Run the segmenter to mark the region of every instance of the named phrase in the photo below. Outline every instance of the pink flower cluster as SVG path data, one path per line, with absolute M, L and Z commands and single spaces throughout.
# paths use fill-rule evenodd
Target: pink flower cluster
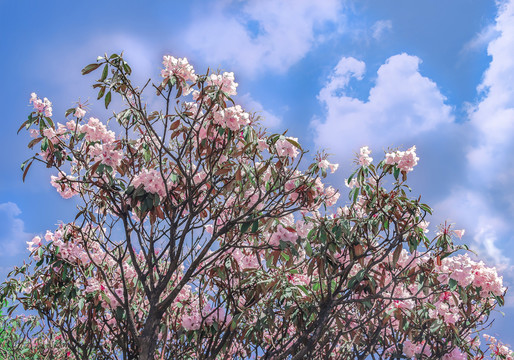
M 325 170 L 330 169 L 331 173 L 333 173 L 338 169 L 339 165 L 340 164 L 334 164 L 330 163 L 327 159 L 323 159 L 318 162 L 318 164 L 319 168 Z
M 286 139 L 290 139 L 296 142 L 298 141 L 298 138 L 288 137 L 287 138 L 282 136 L 279 140 L 276 141 L 275 145 L 277 152 L 278 156 L 285 156 L 289 157 L 294 158 L 299 154 L 298 148 Z
M 255 254 L 251 253 L 247 254 L 238 249 L 237 249 L 233 251 L 232 252 L 232 256 L 236 261 L 238 265 L 240 270 L 242 271 L 246 269 L 252 269 L 257 268 L 259 267 L 259 263 L 257 258 Z
M 108 143 L 100 144 L 96 143 L 89 151 L 94 158 L 95 163 L 99 161 L 104 164 L 113 168 L 114 169 L 119 166 L 123 157 L 123 151 L 115 149 L 116 144 L 112 143 Z
M 482 287 L 481 296 L 488 297 L 490 292 L 497 296 L 503 295 L 505 289 L 503 286 L 503 279 L 497 273 L 496 268 L 492 267 L 493 268 L 486 267 L 482 261 L 478 262 L 471 260 L 467 254 L 444 258 L 438 270 L 440 274 L 438 278 L 440 282 L 446 284 L 451 279 L 455 280 L 460 286 L 465 287 L 471 284 L 476 287 Z
M 35 236 L 31 241 L 25 242 L 28 244 L 28 248 L 27 249 L 31 252 L 38 248 L 41 244 L 42 239 L 38 236 Z
M 85 116 L 86 112 L 84 109 L 79 106 L 75 109 L 74 116 L 78 118 L 83 118 Z
M 162 198 L 166 197 L 166 189 L 164 181 L 160 171 L 153 169 L 145 169 L 135 176 L 132 181 L 132 185 L 137 188 L 142 184 L 146 192 L 157 194 Z M 168 188 L 171 187 L 171 182 L 168 183 Z
M 305 222 L 304 220 L 300 220 L 295 223 L 296 230 L 298 235 L 303 238 L 306 239 L 309 233 L 314 227 L 313 223 L 309 222 Z
M 76 178 L 67 175 L 61 172 L 58 176 L 51 176 L 51 185 L 56 188 L 59 193 L 64 199 L 68 199 L 79 193 L 78 189 L 78 185 L 76 182 Z
M 410 358 L 414 358 L 416 356 L 421 354 L 422 353 L 427 356 L 430 356 L 431 354 L 430 350 L 430 346 L 425 346 L 424 343 L 419 343 L 417 344 L 413 343 L 408 339 L 403 342 L 403 351 L 406 356 Z
M 112 258 L 106 256 L 106 254 L 97 243 L 88 244 L 88 250 L 86 251 L 82 244 L 82 237 L 71 237 L 66 241 L 64 241 L 64 236 L 66 232 L 66 227 L 62 227 L 54 232 L 47 231 L 45 235 L 45 240 L 50 243 L 55 247 L 59 247 L 59 257 L 60 257 L 72 263 L 90 264 L 91 260 L 98 264 L 106 262 L 109 266 L 113 265 Z
M 369 146 L 365 146 L 361 148 L 360 147 L 359 163 L 360 165 L 365 166 L 369 166 L 373 160 L 373 158 L 368 155 L 371 154 L 371 150 L 367 147 Z
M 325 190 L 326 199 L 325 202 L 327 206 L 332 206 L 336 204 L 340 196 L 340 194 L 336 189 L 331 186 L 328 186 Z
M 67 131 L 66 127 L 63 126 L 65 125 L 59 124 L 58 125 L 57 131 L 56 131 L 52 128 L 51 127 L 43 129 L 43 136 L 47 137 L 54 145 L 58 143 L 66 137 L 62 137 Z
M 176 58 L 172 56 L 163 56 L 163 64 L 165 69 L 161 70 L 161 75 L 164 79 L 168 79 L 173 76 L 177 76 L 186 81 L 193 81 L 193 82 L 197 80 L 193 66 L 189 64 L 187 58 Z
M 76 128 L 78 133 L 85 133 L 85 140 L 91 142 L 102 141 L 105 143 L 112 143 L 115 139 L 115 134 L 113 131 L 107 130 L 106 126 L 97 118 L 90 117 L 90 118 L 87 124 L 77 126 L 74 121 L 70 121 L 66 124 L 67 128 L 71 131 L 75 131 Z
M 235 106 L 226 108 L 222 110 L 215 111 L 213 115 L 214 123 L 219 125 L 224 128 L 228 128 L 234 131 L 239 130 L 241 126 L 245 126 L 249 124 L 249 114 L 242 109 L 240 105 Z
M 236 89 L 238 85 L 234 80 L 235 80 L 233 72 L 225 72 L 222 74 L 212 74 L 208 77 L 207 82 L 210 85 L 218 86 L 222 92 L 226 93 L 229 96 L 238 94 L 237 93 Z
M 408 172 L 412 171 L 417 164 L 419 159 L 416 155 L 416 146 L 413 146 L 406 151 L 398 151 L 386 154 L 385 160 L 385 164 L 392 165 L 396 165 L 400 170 L 404 172 Z
M 458 348 L 454 348 L 450 353 L 446 354 L 442 357 L 442 360 L 467 360 L 468 358 L 469 357 Z
M 289 242 L 293 244 L 295 244 L 298 237 L 298 236 L 295 231 L 291 231 L 285 228 L 281 225 L 279 223 L 276 230 L 272 235 L 269 241 L 269 245 L 276 247 L 280 245 L 280 241 Z
M 484 333 L 484 338 L 489 342 L 488 346 L 492 354 L 493 354 L 503 359 L 508 360 L 514 360 L 514 352 L 511 352 L 513 351 L 509 349 L 509 347 L 505 345 L 498 341 L 495 337 L 485 334 Z
M 51 117 L 52 115 L 52 104 L 46 97 L 42 100 L 38 98 L 36 93 L 31 93 L 31 97 L 29 102 L 33 104 L 34 108 L 37 112 L 42 113 L 47 117 Z
M 450 324 L 454 324 L 461 319 L 458 306 L 459 304 L 455 300 L 451 293 L 447 291 L 440 295 L 439 299 L 434 303 L 435 309 L 429 309 L 429 314 L 431 318 L 441 317 L 445 323 Z

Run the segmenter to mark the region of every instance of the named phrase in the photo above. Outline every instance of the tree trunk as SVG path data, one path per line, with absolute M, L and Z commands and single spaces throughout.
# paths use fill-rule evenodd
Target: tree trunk
M 139 338 L 139 348 L 140 360 L 154 360 L 157 338 L 157 332 L 161 317 L 160 314 L 154 311 L 150 310 L 149 315 L 142 332 Z

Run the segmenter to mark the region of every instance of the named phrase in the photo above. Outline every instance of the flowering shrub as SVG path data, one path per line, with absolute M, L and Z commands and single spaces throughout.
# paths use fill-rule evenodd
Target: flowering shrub
M 484 357 L 478 338 L 492 310 L 503 301 L 505 290 L 496 270 L 466 256 L 464 246 L 455 246 L 452 239 L 465 233 L 445 224 L 432 240 L 427 237 L 429 206 L 408 197 L 406 179 L 419 160 L 414 149 L 390 152 L 375 165 L 368 146 L 360 150 L 357 169 L 347 180 L 350 201 L 347 206 L 335 208 L 340 193 L 321 179 L 338 168 L 321 152 L 309 166 L 300 167 L 304 152 L 297 139 L 260 130 L 256 118 L 233 102 L 237 86 L 233 73 L 197 75 L 188 60 L 165 56 L 161 82 L 153 86 L 164 110 L 150 110 L 143 93 L 147 86 L 138 89 L 130 80 L 131 67 L 116 53 L 84 68 L 84 75 L 102 67 L 100 78 L 94 85 L 107 108 L 113 95 L 120 96 L 124 107 L 116 110 L 111 126 L 89 115 L 84 105 L 66 110 L 67 124 L 54 124 L 50 102 L 31 95 L 34 110 L 24 124 L 34 138 L 28 147 L 38 146 L 37 154 L 23 164 L 24 176 L 35 159 L 58 171 L 50 181 L 63 198 L 81 198 L 75 220 L 28 242 L 32 265 L 14 269 L 7 281 L 0 286 L 0 300 L 10 300 L 9 317 L 19 304 L 37 315 L 12 322 L 10 344 L 23 347 L 26 358 L 127 359 L 359 359 L 369 358 L 479 359 Z M 512 358 L 511 350 L 489 337 L 492 358 Z

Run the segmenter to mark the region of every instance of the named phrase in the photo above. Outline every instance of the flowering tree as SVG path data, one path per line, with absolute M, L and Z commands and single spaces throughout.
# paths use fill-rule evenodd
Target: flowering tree
M 309 166 L 300 166 L 305 152 L 295 138 L 268 134 L 258 127 L 258 118 L 234 103 L 237 85 L 231 72 L 197 75 L 187 60 L 164 56 L 161 82 L 153 85 L 157 100 L 147 95 L 150 81 L 138 88 L 130 81 L 131 69 L 121 55 L 104 56 L 83 69 L 83 75 L 99 69 L 100 77 L 94 84 L 107 109 L 113 97 L 120 98 L 110 125 L 86 114 L 89 110 L 83 103 L 66 111 L 67 123 L 53 123 L 51 102 L 32 93 L 33 111 L 22 126 L 31 132 L 30 148 L 39 147 L 37 154 L 22 165 L 24 179 L 34 160 L 56 170 L 50 181 L 63 198 L 81 198 L 75 220 L 28 242 L 32 263 L 15 269 L 0 287 L 0 300 L 12 303 L 1 323 L 10 327 L 0 338 L 10 349 L 29 358 L 124 359 L 365 359 L 370 358 L 483 359 L 479 336 L 493 308 L 502 303 L 505 289 L 496 271 L 460 252 L 467 250 L 452 241 L 465 233 L 445 224 L 432 240 L 427 237 L 429 206 L 408 197 L 407 175 L 418 162 L 414 146 L 406 151 L 391 151 L 376 165 L 367 146 L 360 150 L 357 170 L 347 179 L 350 201 L 347 206 L 334 208 L 340 194 L 334 188 L 324 185 L 321 179 L 338 168 L 321 152 Z M 489 336 L 490 354 L 495 359 L 513 358 L 510 350 Z M 33 312 L 31 316 L 11 315 L 18 305 Z M 150 109 L 149 101 L 162 104 L 161 110 Z

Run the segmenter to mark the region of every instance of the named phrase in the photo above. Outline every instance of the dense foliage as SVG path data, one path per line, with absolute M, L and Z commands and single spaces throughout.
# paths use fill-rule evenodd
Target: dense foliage
M 453 239 L 465 233 L 445 223 L 433 238 L 426 237 L 430 207 L 409 196 L 407 177 L 419 160 L 413 147 L 405 151 L 390 151 L 375 165 L 368 147 L 360 149 L 357 169 L 348 179 L 350 203 L 336 209 L 339 193 L 321 179 L 338 168 L 322 153 L 317 154 L 310 166 L 300 163 L 305 152 L 295 138 L 265 132 L 258 124 L 258 118 L 234 103 L 237 85 L 231 72 L 197 75 L 187 60 L 164 56 L 161 83 L 137 87 L 130 81 L 131 69 L 121 55 L 104 56 L 83 69 L 83 75 L 96 71 L 100 77 L 93 86 L 108 109 L 112 99 L 116 111 L 108 124 L 86 115 L 90 110 L 84 103 L 66 111 L 67 123 L 54 123 L 51 102 L 32 93 L 33 111 L 20 129 L 27 128 L 33 138 L 28 147 L 40 150 L 22 165 L 24 179 L 34 160 L 58 171 L 50 182 L 64 198 L 80 198 L 76 219 L 28 242 L 32 263 L 15 269 L 0 287 L 0 300 L 10 302 L 0 335 L 4 356 L 37 359 L 363 359 L 372 358 L 483 359 L 479 336 L 492 310 L 503 303 L 505 289 L 495 269 L 470 259 L 464 246 L 454 246 Z M 509 350 L 489 336 L 490 354 L 494 359 L 513 358 Z M 31 316 L 11 315 L 20 304 Z

